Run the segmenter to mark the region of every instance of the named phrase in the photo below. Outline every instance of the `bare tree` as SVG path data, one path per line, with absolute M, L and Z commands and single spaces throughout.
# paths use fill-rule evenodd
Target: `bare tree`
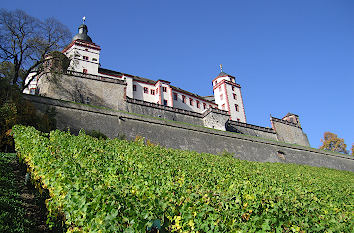
M 13 70 L 11 80 L 12 84 L 19 85 L 22 90 L 26 88 L 36 75 L 32 75 L 32 79 L 25 83 L 25 78 L 31 74 L 40 74 L 43 70 L 43 65 L 46 60 L 48 54 L 54 51 L 60 50 L 63 48 L 70 42 L 71 34 L 68 28 L 54 18 L 50 18 L 43 21 L 28 15 L 23 10 L 7 11 L 1 8 L 0 13 L 0 58 L 3 62 L 8 61 L 13 63 Z M 60 53 L 52 53 L 56 55 Z

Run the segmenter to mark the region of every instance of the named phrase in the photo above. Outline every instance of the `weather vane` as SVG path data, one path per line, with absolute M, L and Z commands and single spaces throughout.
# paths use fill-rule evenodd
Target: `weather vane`
M 220 69 L 222 73 L 223 71 L 222 64 L 220 64 Z
M 82 19 L 83 20 L 83 24 L 85 24 L 86 17 L 84 15 Z

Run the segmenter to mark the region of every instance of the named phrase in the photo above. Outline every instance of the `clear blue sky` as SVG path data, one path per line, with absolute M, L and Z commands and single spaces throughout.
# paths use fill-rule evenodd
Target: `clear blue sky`
M 102 67 L 156 80 L 160 78 L 171 81 L 173 85 L 201 95 L 212 95 L 211 81 L 219 72 L 219 64 L 223 64 L 225 72 L 237 77 L 236 81 L 241 85 L 247 120 L 247 123 L 270 127 L 269 114 L 279 118 L 290 112 L 298 114 L 312 146 L 318 148 L 324 131 L 330 131 L 345 139 L 349 149 L 354 141 L 354 0 L 281 0 L 187 1 L 183 0 L 145 1 L 126 0 L 122 1 L 11 1 L 2 1 L 1 7 L 9 10 L 22 9 L 31 15 L 42 19 L 53 16 L 66 25 L 75 34 L 83 16 L 86 16 L 89 33 L 94 42 L 102 47 L 101 58 Z

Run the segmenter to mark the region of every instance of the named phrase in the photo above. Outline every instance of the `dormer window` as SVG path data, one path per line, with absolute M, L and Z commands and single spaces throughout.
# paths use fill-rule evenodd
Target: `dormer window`
M 83 56 L 84 61 L 85 60 L 89 60 L 89 57 L 87 56 Z
M 193 99 L 190 99 L 190 105 L 193 106 Z
M 95 58 L 93 58 L 92 61 L 97 61 L 97 59 Z
M 148 94 L 148 88 L 146 87 L 144 87 L 144 93 L 147 94 Z
M 87 73 L 87 69 L 83 69 L 83 73 L 87 74 L 85 73 Z
M 182 102 L 185 103 L 186 103 L 186 98 L 183 94 L 182 98 Z
M 167 92 L 167 87 L 162 87 L 163 91 L 163 92 Z

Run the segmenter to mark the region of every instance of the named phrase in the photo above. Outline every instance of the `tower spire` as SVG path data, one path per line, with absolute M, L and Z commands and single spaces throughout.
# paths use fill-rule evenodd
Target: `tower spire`
M 223 68 L 221 63 L 220 65 L 220 69 L 222 73 L 223 72 Z
M 84 15 L 82 19 L 83 20 L 83 24 L 85 24 L 86 17 Z

